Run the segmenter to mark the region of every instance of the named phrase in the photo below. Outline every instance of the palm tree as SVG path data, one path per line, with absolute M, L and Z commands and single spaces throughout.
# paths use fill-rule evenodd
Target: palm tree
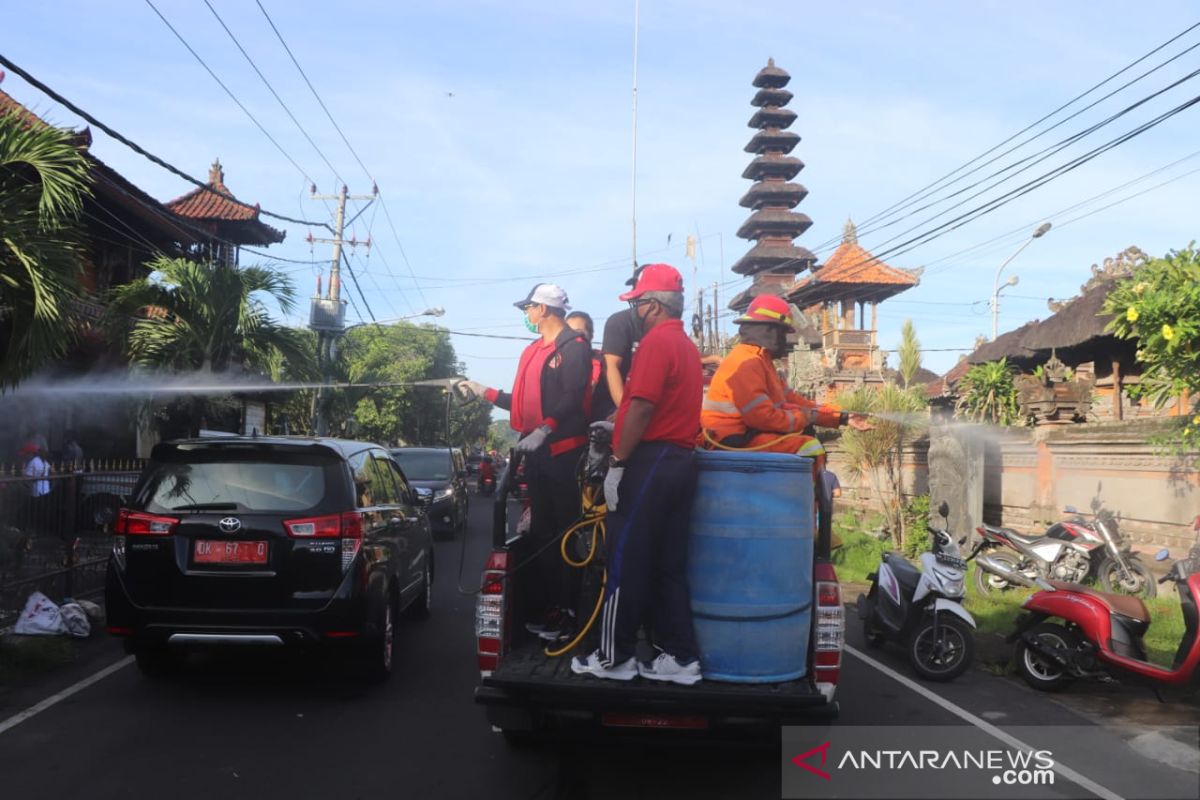
M 83 261 L 79 233 L 79 218 L 90 183 L 90 166 L 70 131 L 54 128 L 31 116 L 14 111 L 0 115 L 0 390 L 11 387 L 42 365 L 64 353 L 74 333 L 66 311 L 70 299 L 77 294 Z
M 312 348 L 307 346 L 301 332 L 287 327 L 272 319 L 264 299 L 271 297 L 285 314 L 295 306 L 295 289 L 287 277 L 268 269 L 160 257 L 150 264 L 151 272 L 146 279 L 113 289 L 109 323 L 123 338 L 132 363 L 157 370 L 218 375 L 245 370 L 270 374 L 286 364 L 289 376 L 310 377 L 315 373 Z M 205 417 L 206 400 L 196 395 L 190 403 L 191 428 L 195 429 Z
M 304 365 L 311 356 L 299 333 L 272 319 L 262 296 L 272 297 L 285 314 L 293 309 L 296 293 L 288 277 L 268 269 L 160 257 L 150 264 L 151 274 L 147 279 L 116 288 L 112 294 L 112 310 L 122 319 L 136 318 L 127 334 L 127 351 L 133 363 L 146 367 L 184 372 L 226 373 L 232 366 L 269 372 L 274 358 L 281 356 L 293 365 Z

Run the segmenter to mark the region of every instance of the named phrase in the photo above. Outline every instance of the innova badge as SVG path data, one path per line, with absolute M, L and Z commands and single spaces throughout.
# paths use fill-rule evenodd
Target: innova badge
M 220 520 L 218 524 L 221 531 L 227 533 L 236 533 L 242 526 L 240 519 L 233 517 L 227 517 Z

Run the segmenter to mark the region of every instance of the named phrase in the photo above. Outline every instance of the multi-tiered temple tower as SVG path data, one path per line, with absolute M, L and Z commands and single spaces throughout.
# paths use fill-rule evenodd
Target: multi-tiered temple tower
M 793 240 L 809 228 L 813 222 L 807 215 L 792 211 L 807 195 L 806 187 L 791 181 L 804 166 L 800 160 L 789 155 L 801 138 L 789 130 L 797 115 L 786 107 L 794 95 L 785 88 L 791 76 L 769 59 L 767 65 L 754 77 L 753 84 L 758 90 L 751 103 L 757 108 L 748 125 L 758 131 L 744 149 L 756 156 L 743 173 L 743 177 L 755 181 L 739 204 L 754 211 L 737 232 L 739 237 L 753 241 L 754 245 L 732 268 L 735 273 L 754 277 L 751 287 L 734 297 L 728 307 L 740 313 L 755 295 L 768 292 L 783 296 L 794 282 L 797 274 L 812 267 L 817 259 L 808 249 L 794 245 Z

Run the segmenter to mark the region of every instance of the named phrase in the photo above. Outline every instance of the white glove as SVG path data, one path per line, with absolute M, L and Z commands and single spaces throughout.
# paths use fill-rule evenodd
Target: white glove
M 609 513 L 616 512 L 618 505 L 618 490 L 625 468 L 623 467 L 614 467 L 610 466 L 605 479 L 604 486 L 604 494 L 607 511 Z
M 610 434 L 614 433 L 615 423 L 607 421 L 598 421 L 590 424 L 589 428 L 594 429 L 603 428 Z
M 476 381 L 470 380 L 462 380 L 454 385 L 455 390 L 462 396 L 463 400 L 469 402 L 477 397 L 482 398 L 486 394 L 488 387 Z
M 548 426 L 544 425 L 538 428 L 517 442 L 515 446 L 515 450 L 520 453 L 531 453 L 541 448 L 551 431 Z

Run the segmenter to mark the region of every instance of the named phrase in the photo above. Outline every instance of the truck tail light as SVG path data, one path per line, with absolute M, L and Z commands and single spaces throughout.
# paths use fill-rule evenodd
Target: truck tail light
M 841 655 L 844 643 L 845 617 L 840 588 L 834 568 L 827 562 L 818 562 L 815 571 L 816 610 L 814 668 L 816 682 L 836 686 L 840 676 Z
M 121 509 L 118 516 L 114 530 L 114 534 L 123 536 L 146 535 L 172 535 L 180 522 L 179 518 L 161 516 Z
M 503 551 L 495 551 L 490 554 L 481 579 L 481 588 L 477 598 L 475 620 L 478 661 L 480 670 L 485 676 L 495 670 L 502 655 L 506 612 L 505 591 L 509 554 Z
M 361 547 L 363 535 L 363 520 L 361 512 L 345 512 L 345 513 L 283 521 L 285 532 L 292 538 L 340 538 L 343 573 L 349 569 Z

